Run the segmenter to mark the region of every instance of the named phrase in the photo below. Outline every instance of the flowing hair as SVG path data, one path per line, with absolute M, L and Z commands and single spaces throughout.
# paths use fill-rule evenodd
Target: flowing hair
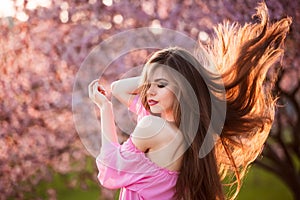
M 225 123 L 220 137 L 215 146 L 217 162 L 219 167 L 219 173 L 223 179 L 230 172 L 234 172 L 234 179 L 230 185 L 236 185 L 236 189 L 234 193 L 229 195 L 233 198 L 236 197 L 241 187 L 241 181 L 250 163 L 254 161 L 261 152 L 264 144 L 270 131 L 274 118 L 275 106 L 275 98 L 272 94 L 272 89 L 276 80 L 277 70 L 269 70 L 282 56 L 284 52 L 283 45 L 286 36 L 289 30 L 292 20 L 288 17 L 282 19 L 274 23 L 270 23 L 267 8 L 265 3 L 260 3 L 256 9 L 257 12 L 255 16 L 259 21 L 258 23 L 246 24 L 242 27 L 237 24 L 229 24 L 228 22 L 218 26 L 215 30 L 216 36 L 208 50 L 210 54 L 214 59 L 215 66 L 220 70 L 226 91 L 226 99 L 227 109 Z M 266 81 L 267 72 L 272 78 Z
M 250 163 L 254 161 L 262 150 L 263 145 L 269 133 L 274 117 L 275 97 L 272 96 L 272 86 L 276 79 L 265 81 L 269 68 L 279 60 L 283 53 L 283 43 L 291 23 L 291 18 L 284 18 L 274 23 L 269 23 L 267 8 L 264 3 L 260 3 L 257 9 L 256 17 L 260 22 L 247 24 L 243 26 L 237 24 L 223 23 L 215 28 L 216 35 L 211 44 L 205 47 L 200 45 L 194 56 L 187 51 L 177 47 L 164 49 L 155 53 L 146 63 L 143 74 L 142 86 L 140 90 L 140 96 L 145 108 L 149 109 L 146 99 L 146 93 L 148 89 L 147 78 L 150 64 L 158 64 L 167 66 L 179 72 L 188 82 L 196 96 L 196 104 L 190 102 L 190 93 L 181 88 L 178 101 L 174 106 L 173 113 L 175 117 L 175 122 L 183 134 L 186 146 L 178 179 L 176 185 L 175 199 L 182 200 L 202 200 L 225 199 L 226 197 L 235 198 L 241 188 L 241 181 Z M 218 120 L 211 119 L 213 101 L 225 103 L 227 109 L 223 128 L 219 136 L 214 137 L 216 145 L 203 158 L 199 158 L 199 152 L 211 123 L 217 130 Z M 229 183 L 236 186 L 232 193 L 224 195 L 222 180 L 229 175 L 233 175 L 234 179 Z M 210 68 L 213 64 L 222 75 L 218 78 Z M 180 76 L 174 75 L 178 81 L 177 85 L 186 85 Z M 223 86 L 225 92 L 224 96 L 220 93 Z M 196 127 L 196 134 L 191 133 Z M 275 75 L 277 71 L 272 71 Z

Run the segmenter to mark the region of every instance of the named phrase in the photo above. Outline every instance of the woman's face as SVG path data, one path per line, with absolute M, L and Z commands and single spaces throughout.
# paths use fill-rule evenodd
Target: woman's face
M 174 118 L 172 109 L 173 105 L 176 100 L 176 97 L 174 93 L 175 87 L 174 81 L 171 81 L 175 79 L 173 79 L 170 74 L 166 73 L 167 72 L 163 70 L 163 67 L 159 67 L 155 69 L 154 69 L 150 75 L 149 76 L 148 83 L 150 84 L 150 88 L 148 89 L 146 94 L 147 96 L 147 102 L 149 106 L 152 113 L 155 114 L 160 114 L 161 117 L 169 121 L 174 121 Z

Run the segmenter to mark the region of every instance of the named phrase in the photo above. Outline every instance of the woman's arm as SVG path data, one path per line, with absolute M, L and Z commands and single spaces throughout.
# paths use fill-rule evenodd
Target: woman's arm
M 102 145 L 103 147 L 105 142 L 109 142 L 118 143 L 117 135 L 116 130 L 115 124 L 113 111 L 112 107 L 112 103 L 107 99 L 105 95 L 104 95 L 98 91 L 98 86 L 102 87 L 98 85 L 98 80 L 94 80 L 89 86 L 88 91 L 89 89 L 89 98 L 100 108 L 101 122 L 101 129 L 102 135 L 101 133 L 102 141 Z
M 102 106 L 100 110 L 101 118 L 101 132 L 102 132 L 101 136 L 102 146 L 104 146 L 104 143 L 109 142 L 118 143 L 118 141 L 115 124 L 113 111 L 112 107 L 112 104 L 109 100 L 107 103 Z
M 136 77 L 134 77 L 123 79 L 116 81 L 111 84 L 111 89 L 112 95 L 116 97 L 119 101 L 128 107 L 131 103 L 133 99 L 133 96 L 137 94 L 140 81 L 140 76 Z

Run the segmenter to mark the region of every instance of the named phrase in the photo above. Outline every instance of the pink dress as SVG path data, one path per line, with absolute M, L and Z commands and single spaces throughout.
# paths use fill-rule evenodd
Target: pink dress
M 175 193 L 175 187 L 179 173 L 175 171 L 168 170 L 157 165 L 148 158 L 146 157 L 145 153 L 136 148 L 130 137 L 130 138 L 121 145 L 117 143 L 107 143 L 102 145 L 101 152 L 96 160 L 97 166 L 99 171 L 98 178 L 101 184 L 108 189 L 116 189 L 121 188 L 119 200 L 167 200 L 172 199 Z M 149 114 L 139 102 L 137 97 L 133 102 L 129 109 L 138 114 L 138 121 L 143 116 Z

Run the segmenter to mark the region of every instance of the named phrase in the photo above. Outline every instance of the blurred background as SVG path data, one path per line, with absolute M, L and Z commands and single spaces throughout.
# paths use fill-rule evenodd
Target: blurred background
M 251 21 L 258 1 L 254 0 L 147 0 L 143 1 L 123 0 L 1 0 L 0 7 L 0 172 L 0 200 L 11 199 L 56 199 L 69 200 L 85 199 L 94 200 L 115 199 L 118 191 L 110 191 L 101 187 L 96 179 L 97 173 L 94 159 L 84 147 L 74 127 L 72 116 L 72 93 L 75 76 L 82 63 L 92 49 L 107 38 L 122 31 L 140 27 L 160 27 L 172 29 L 186 34 L 193 39 L 208 43 L 213 34 L 213 26 L 226 20 L 242 23 Z M 279 97 L 275 122 L 263 152 L 248 172 L 238 199 L 242 200 L 265 199 L 300 199 L 300 61 L 300 0 L 266 0 L 271 21 L 290 15 L 293 19 L 292 28 L 286 40 L 286 51 L 282 61 L 277 64 L 281 69 L 274 92 Z M 143 63 L 148 53 L 144 51 L 137 51 L 115 63 L 112 70 L 103 77 L 108 83 L 119 78 L 124 68 Z

